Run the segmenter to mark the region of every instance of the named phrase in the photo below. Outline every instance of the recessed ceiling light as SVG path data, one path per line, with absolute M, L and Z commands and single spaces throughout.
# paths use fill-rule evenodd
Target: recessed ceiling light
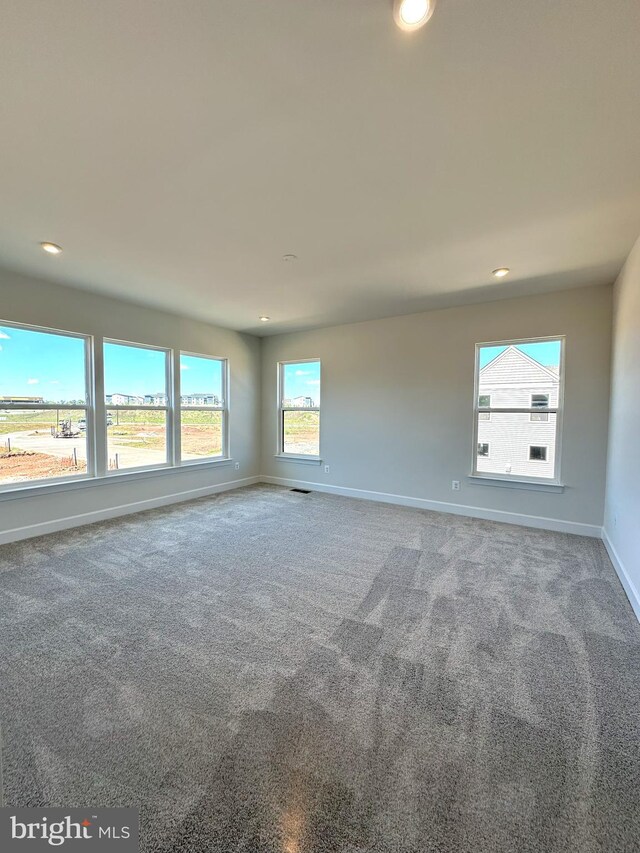
M 297 260 L 297 256 L 294 254 L 289 253 L 282 256 L 282 260 L 285 262 L 291 262 Z
M 394 0 L 394 8 L 393 12 L 396 25 L 401 29 L 408 31 L 413 31 L 418 29 L 425 25 L 432 15 L 435 7 L 435 0 Z
M 40 244 L 44 251 L 54 255 L 60 254 L 62 252 L 62 248 L 58 245 L 50 242 L 42 242 Z
M 264 316 L 260 316 L 259 319 L 262 322 L 268 322 L 270 319 L 270 317 L 263 315 Z
M 502 267 L 504 268 L 499 268 L 492 271 L 492 273 L 495 277 L 500 278 L 507 276 L 510 272 L 510 268 Z

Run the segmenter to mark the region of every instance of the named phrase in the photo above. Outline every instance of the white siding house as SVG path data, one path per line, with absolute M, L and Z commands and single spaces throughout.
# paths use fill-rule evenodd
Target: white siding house
M 477 456 L 476 470 L 481 473 L 498 473 L 520 476 L 554 478 L 555 465 L 557 415 L 553 413 L 520 413 L 480 412 L 478 416 Z M 479 371 L 479 407 L 515 408 L 558 407 L 560 384 L 558 368 L 543 366 L 512 344 Z

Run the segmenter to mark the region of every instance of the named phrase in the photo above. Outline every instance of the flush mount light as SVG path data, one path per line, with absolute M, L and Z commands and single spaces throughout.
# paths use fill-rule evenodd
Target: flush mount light
M 294 254 L 289 253 L 282 256 L 282 260 L 285 262 L 292 262 L 296 260 L 297 260 L 297 256 Z
M 59 245 L 49 242 L 41 242 L 41 246 L 43 250 L 50 254 L 57 255 L 61 253 L 63 249 Z
M 435 0 L 394 0 L 393 8 L 394 20 L 397 26 L 404 31 L 413 31 L 418 29 L 425 25 L 432 15 L 435 7 Z
M 264 316 L 260 316 L 259 319 L 262 322 L 268 322 L 270 319 L 270 317 L 263 315 Z
M 499 268 L 492 271 L 492 275 L 498 278 L 501 278 L 506 276 L 510 273 L 510 269 L 505 267 L 501 268 Z

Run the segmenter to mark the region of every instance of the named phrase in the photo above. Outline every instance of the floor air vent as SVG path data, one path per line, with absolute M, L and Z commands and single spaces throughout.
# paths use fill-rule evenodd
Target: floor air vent
M 290 491 L 302 494 L 309 494 L 311 490 L 306 490 L 298 488 L 291 488 Z

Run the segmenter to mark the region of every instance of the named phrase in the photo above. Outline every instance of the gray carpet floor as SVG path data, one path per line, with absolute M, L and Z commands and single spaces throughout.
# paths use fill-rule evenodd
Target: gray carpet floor
M 5 796 L 11 806 L 140 806 L 143 851 L 210 851 L 214 853 L 465 853 L 633 851 L 640 850 L 640 630 L 600 541 L 320 494 L 303 495 L 273 486 L 258 486 L 0 548 L 0 714 L 4 732 Z

